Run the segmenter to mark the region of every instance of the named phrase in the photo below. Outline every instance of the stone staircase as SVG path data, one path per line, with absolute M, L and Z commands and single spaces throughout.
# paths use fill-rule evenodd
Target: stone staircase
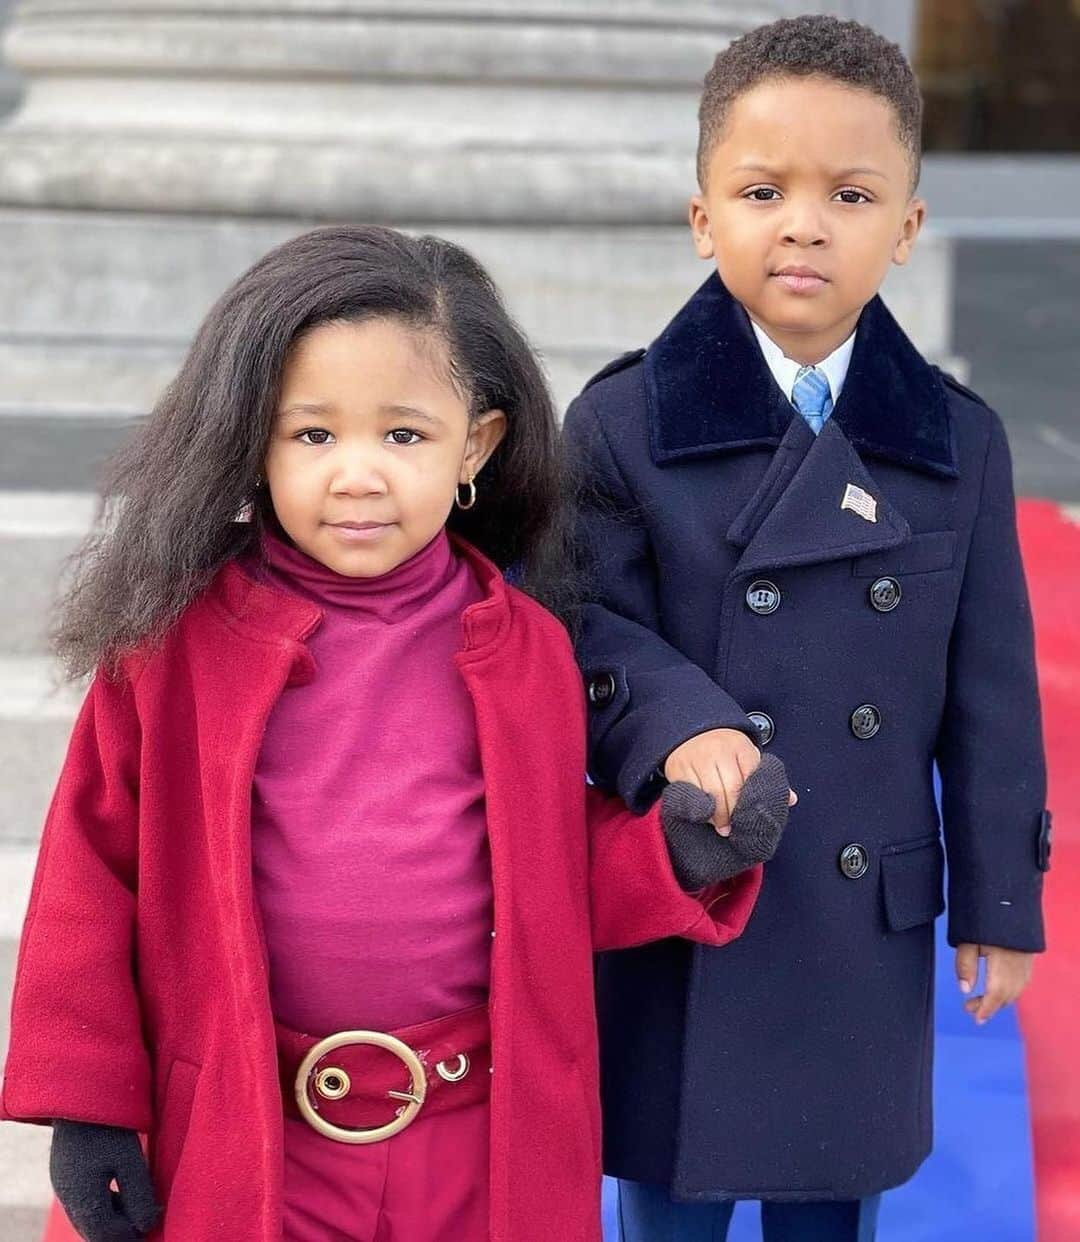
M 0 490 L 0 1060 L 7 1048 L 9 1005 L 18 939 L 29 892 L 41 827 L 82 692 L 81 687 L 61 686 L 47 650 L 45 625 L 64 559 L 76 546 L 92 519 L 94 498 L 82 494 Z M 4 1242 L 39 1242 L 50 1195 L 47 1172 L 49 1132 L 47 1127 L 0 1124 L 0 1239 Z

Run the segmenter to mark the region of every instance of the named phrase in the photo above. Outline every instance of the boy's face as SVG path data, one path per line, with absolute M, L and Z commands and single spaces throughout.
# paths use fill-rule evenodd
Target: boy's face
M 852 333 L 863 306 L 875 295 L 891 263 L 905 264 L 924 217 L 925 203 L 912 196 L 910 158 L 898 136 L 892 106 L 871 92 L 818 77 L 782 77 L 766 80 L 732 101 L 723 132 L 708 158 L 707 187 L 690 200 L 690 222 L 698 255 L 714 259 L 722 282 L 758 324 L 794 360 L 808 365 L 822 360 Z

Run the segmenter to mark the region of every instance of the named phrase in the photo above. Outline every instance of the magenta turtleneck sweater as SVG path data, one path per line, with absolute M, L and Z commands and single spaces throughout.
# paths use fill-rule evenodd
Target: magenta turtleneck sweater
M 431 544 L 384 576 L 364 579 L 341 576 L 271 533 L 263 536 L 264 563 L 253 557 L 244 566 L 261 580 L 317 603 L 325 618 L 307 641 L 317 669 L 311 683 L 286 688 L 271 713 L 257 764 L 251 805 L 254 880 L 270 961 L 274 1015 L 288 1026 L 319 1036 L 347 1028 L 391 1030 L 484 1002 L 488 989 L 493 897 L 482 777 L 472 703 L 452 657 L 462 647 L 462 610 L 484 597 L 478 582 L 442 532 Z

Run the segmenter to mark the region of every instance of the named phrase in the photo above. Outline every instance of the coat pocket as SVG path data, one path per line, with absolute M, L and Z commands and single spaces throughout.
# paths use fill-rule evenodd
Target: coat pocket
M 152 1160 L 154 1180 L 161 1202 L 165 1204 L 179 1165 L 188 1131 L 200 1068 L 197 1064 L 176 1057 L 169 1067 L 152 1137 Z
M 881 859 L 881 879 L 886 923 L 891 931 L 901 931 L 933 921 L 945 908 L 943 888 L 944 872 L 944 854 L 937 832 L 918 839 L 885 847 Z
M 908 542 L 890 550 L 872 553 L 855 558 L 852 570 L 853 576 L 870 578 L 888 575 L 906 575 L 938 571 L 950 568 L 954 562 L 957 539 L 957 531 L 931 531 L 914 535 Z

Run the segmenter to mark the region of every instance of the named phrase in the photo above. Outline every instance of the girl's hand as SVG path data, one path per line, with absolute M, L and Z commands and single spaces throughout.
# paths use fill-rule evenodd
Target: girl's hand
M 979 1026 L 983 1025 L 1003 1007 L 1016 1001 L 1030 980 L 1034 954 L 993 946 L 964 943 L 957 947 L 955 961 L 956 974 L 962 993 L 969 994 L 977 984 L 979 957 L 985 957 L 987 961 L 984 993 L 966 1000 L 963 1006 Z
M 696 892 L 731 878 L 757 864 L 772 859 L 788 818 L 790 790 L 784 764 L 772 755 L 764 757 L 745 783 L 732 813 L 732 832 L 728 838 L 719 837 L 709 821 L 716 809 L 713 797 L 689 782 L 676 782 L 665 787 L 660 804 L 661 820 L 674 873 L 683 891 Z
M 708 731 L 691 738 L 671 752 L 664 763 L 663 774 L 669 783 L 685 782 L 696 786 L 715 799 L 715 809 L 709 820 L 721 836 L 729 836 L 731 831 L 731 817 L 744 784 L 761 762 L 761 753 L 747 735 L 738 730 L 723 728 Z M 794 805 L 797 799 L 793 791 L 788 794 L 788 805 Z
M 137 1134 L 131 1130 L 102 1125 L 57 1119 L 53 1123 L 53 1137 L 50 1156 L 50 1177 L 57 1197 L 77 1232 L 89 1242 L 135 1242 L 153 1228 L 160 1210 L 156 1204 L 148 1167 Z M 109 1189 L 114 1179 L 119 1191 Z

